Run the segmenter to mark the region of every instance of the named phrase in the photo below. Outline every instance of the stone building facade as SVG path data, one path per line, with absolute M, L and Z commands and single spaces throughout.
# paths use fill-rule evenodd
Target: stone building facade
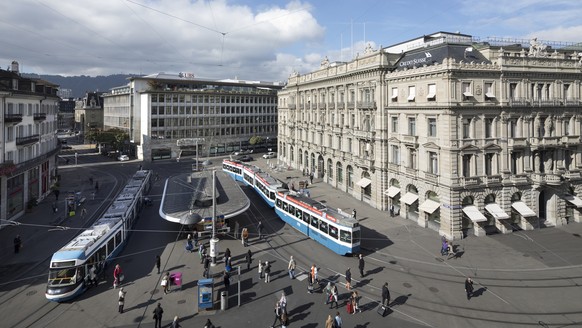
M 392 214 L 403 216 L 452 239 L 461 238 L 470 234 L 503 233 L 546 226 L 558 226 L 581 220 L 582 196 L 582 144 L 580 138 L 582 134 L 582 66 L 579 45 L 561 43 L 556 46 L 534 40 L 502 40 L 478 41 L 470 35 L 439 32 L 385 48 L 365 50 L 349 63 L 322 61 L 320 69 L 306 74 L 292 73 L 284 90 L 279 92 L 279 159 L 294 168 L 308 170 L 328 183 L 372 206 L 386 211 L 388 220 Z

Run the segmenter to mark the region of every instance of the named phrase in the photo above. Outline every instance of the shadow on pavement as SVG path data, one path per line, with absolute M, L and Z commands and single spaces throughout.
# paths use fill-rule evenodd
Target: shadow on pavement
M 307 310 L 314 305 L 314 302 L 309 302 L 311 303 L 304 304 L 297 307 L 288 312 L 289 318 L 289 322 L 291 323 L 297 321 L 301 321 L 305 319 L 311 313 L 309 312 L 303 313 Z
M 360 226 L 361 228 L 361 242 L 360 244 L 362 249 L 370 251 L 373 251 L 385 248 L 392 245 L 393 243 L 387 236 L 376 231 L 368 228 L 364 226 Z

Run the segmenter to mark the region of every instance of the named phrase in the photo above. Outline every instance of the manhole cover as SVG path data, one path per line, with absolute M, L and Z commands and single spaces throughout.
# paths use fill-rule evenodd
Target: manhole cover
M 178 304 L 182 304 L 186 303 L 186 300 L 180 300 L 176 303 Z
M 403 283 L 403 286 L 407 288 L 411 288 L 413 286 L 409 283 Z
M 433 287 L 429 287 L 429 290 L 434 293 L 440 292 L 439 291 L 437 288 Z
M 389 262 L 389 263 L 394 265 L 397 264 L 397 261 L 392 260 L 390 261 Z
M 34 295 L 38 292 L 36 290 L 32 290 L 34 291 L 30 291 L 25 295 L 30 296 Z

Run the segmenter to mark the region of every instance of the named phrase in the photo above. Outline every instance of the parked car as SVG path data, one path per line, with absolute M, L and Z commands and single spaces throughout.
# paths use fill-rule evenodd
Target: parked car
M 253 160 L 253 158 L 251 156 L 247 155 L 242 155 L 237 158 L 237 160 L 244 162 L 249 162 Z
M 64 144 L 62 145 L 61 146 L 61 150 L 65 150 L 72 149 L 72 146 L 71 146 Z
M 235 152 L 232 154 L 236 156 L 241 155 L 250 154 L 254 151 L 252 150 L 241 149 L 241 150 Z
M 265 154 L 262 157 L 265 159 L 276 158 L 277 156 L 278 155 L 274 152 L 269 152 Z
M 119 161 L 129 161 L 129 156 L 127 155 L 120 155 L 118 158 Z

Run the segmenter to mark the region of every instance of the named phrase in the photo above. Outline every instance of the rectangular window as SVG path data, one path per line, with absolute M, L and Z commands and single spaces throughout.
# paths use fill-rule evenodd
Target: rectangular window
M 337 239 L 338 237 L 338 229 L 332 225 L 329 225 L 329 234 L 332 239 Z
M 415 136 L 416 134 L 416 124 L 415 117 L 409 117 L 408 120 L 408 135 Z
M 516 120 L 513 119 L 508 121 L 508 136 L 511 137 L 516 137 L 516 128 L 517 124 Z
M 468 119 L 463 119 L 462 124 L 462 137 L 465 138 L 470 138 L 470 120 Z
M 511 173 L 514 174 L 518 174 L 519 172 L 519 161 L 521 157 L 521 154 L 518 152 L 512 152 L 511 155 Z
M 392 116 L 391 119 L 391 132 L 394 133 L 398 133 L 398 116 Z
M 509 86 L 509 97 L 511 100 L 515 100 L 519 97 L 517 89 L 517 83 L 510 83 Z
M 410 102 L 413 102 L 415 99 L 416 94 L 415 91 L 415 86 L 409 86 L 408 89 L 408 96 L 407 100 Z
M 414 169 L 416 169 L 417 156 L 416 149 L 410 148 L 409 151 L 409 160 L 408 167 Z
M 318 228 L 318 218 L 314 216 L 311 216 L 311 224 L 314 228 Z
M 429 157 L 429 172 L 433 174 L 438 174 L 438 156 L 436 152 L 430 152 L 428 153 Z
M 392 88 L 391 100 L 392 102 L 396 102 L 398 99 L 398 88 L 394 87 L 395 88 Z
M 485 125 L 485 138 L 492 138 L 493 136 L 493 118 L 486 118 L 484 123 Z
M 462 82 L 462 90 L 463 100 L 468 100 L 473 97 L 473 95 L 470 82 Z
M 428 89 L 427 100 L 430 101 L 436 101 L 436 84 L 430 84 L 428 85 Z
M 494 154 L 490 153 L 486 153 L 484 157 L 485 161 L 485 175 L 489 176 L 493 174 L 493 164 Z
M 563 83 L 563 98 L 566 99 L 571 99 L 570 88 L 570 84 Z
M 322 233 L 327 234 L 328 234 L 328 224 L 326 222 L 322 221 L 320 221 L 320 225 L 319 228 Z
M 565 136 L 566 134 L 566 136 L 570 135 L 570 121 L 567 119 L 565 119 L 564 121 L 564 125 L 563 132 Z
M 463 155 L 462 158 L 462 176 L 465 177 L 471 177 L 471 159 L 472 155 Z
M 351 233 L 349 231 L 341 230 L 340 231 L 340 241 L 347 243 L 351 243 Z
M 495 98 L 495 94 L 493 88 L 493 83 L 491 82 L 486 82 L 484 86 L 485 98 L 486 100 L 490 100 Z
M 431 137 L 436 137 L 437 135 L 437 125 L 436 118 L 429 118 L 428 121 L 428 136 Z
M 400 163 L 399 154 L 399 146 L 397 145 L 391 145 L 391 160 L 390 162 L 394 164 L 398 164 Z

